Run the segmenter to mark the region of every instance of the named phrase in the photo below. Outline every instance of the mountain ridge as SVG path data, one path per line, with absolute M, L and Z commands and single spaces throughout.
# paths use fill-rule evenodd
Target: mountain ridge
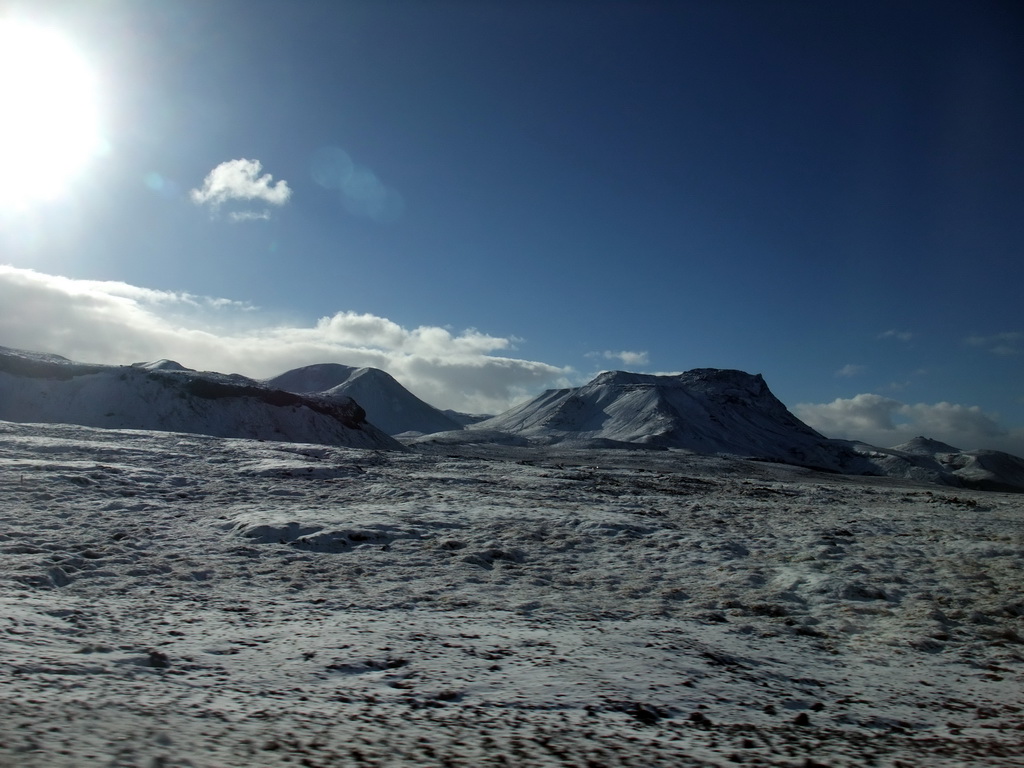
M 493 445 L 519 449 L 558 444 L 571 448 L 672 449 L 782 463 L 842 474 L 876 475 L 983 490 L 1024 492 L 1024 459 L 993 450 L 964 451 L 922 436 L 890 449 L 823 436 L 799 420 L 776 398 L 761 375 L 730 369 L 701 368 L 669 376 L 618 371 L 603 372 L 581 387 L 549 390 L 495 417 L 461 423 L 413 396 L 384 371 L 330 363 L 296 369 L 262 382 L 236 374 L 194 371 L 168 359 L 125 366 L 79 363 L 63 357 L 0 347 L 0 420 L 78 424 L 106 428 L 145 429 L 391 450 L 420 446 Z M 348 395 L 360 386 L 381 417 L 391 411 L 400 420 L 388 425 L 405 433 L 401 443 L 377 427 L 360 401 Z M 274 386 L 279 381 L 297 389 L 330 384 L 327 390 L 302 393 Z M 423 424 L 424 414 L 441 417 L 430 425 Z M 431 430 L 407 428 L 414 420 Z M 432 431 L 436 425 L 455 427 Z
M 351 398 L 321 398 L 304 396 L 268 387 L 240 375 L 193 371 L 168 360 L 124 366 L 76 363 L 65 358 L 0 347 L 0 419 L 17 422 L 68 423 L 107 428 L 169 431 L 255 439 L 317 443 L 383 450 L 406 450 L 402 445 L 367 421 L 365 411 Z

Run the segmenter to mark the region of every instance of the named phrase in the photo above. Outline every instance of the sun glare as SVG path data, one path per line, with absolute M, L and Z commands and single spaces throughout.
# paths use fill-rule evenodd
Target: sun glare
M 0 19 L 0 209 L 23 209 L 37 202 L 58 198 L 68 191 L 70 183 L 100 147 L 96 84 L 90 66 L 69 41 L 55 31 L 27 23 Z

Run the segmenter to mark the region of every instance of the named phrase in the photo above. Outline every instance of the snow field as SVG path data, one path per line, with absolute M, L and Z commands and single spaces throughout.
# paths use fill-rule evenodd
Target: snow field
M 446 446 L 404 454 L 175 434 L 0 423 L 0 766 L 557 765 L 1019 765 L 1024 758 L 1022 657 L 1024 545 L 1021 496 L 938 488 L 889 479 L 834 476 L 783 466 L 665 451 L 586 451 Z

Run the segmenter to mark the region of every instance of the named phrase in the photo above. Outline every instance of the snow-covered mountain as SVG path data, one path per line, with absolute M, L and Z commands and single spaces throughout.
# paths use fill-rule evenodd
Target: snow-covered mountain
M 476 443 L 512 444 L 514 438 L 538 445 L 564 444 L 591 447 L 628 447 L 671 448 L 748 457 L 849 474 L 885 475 L 959 487 L 1011 491 L 1024 491 L 1024 460 L 995 450 L 964 451 L 922 436 L 894 448 L 881 448 L 852 441 L 826 438 L 799 420 L 773 395 L 762 377 L 740 371 L 704 368 L 669 377 L 616 371 L 603 373 L 582 387 L 547 391 L 536 398 L 495 417 L 469 426 L 464 432 L 429 436 L 420 440 L 447 444 Z
M 704 453 L 724 453 L 841 470 L 836 446 L 792 415 L 768 388 L 763 378 L 740 371 L 704 368 L 672 376 L 663 376 L 615 371 L 602 373 L 583 387 L 547 391 L 531 401 L 471 427 L 518 434 L 541 444 L 580 442 L 592 445 L 630 444 L 650 447 L 681 448 Z
M 0 420 L 19 422 L 65 423 L 108 428 L 154 430 L 392 450 L 404 450 L 400 444 L 367 421 L 364 410 L 352 399 L 340 397 L 317 398 L 276 390 L 241 376 L 193 371 L 169 360 L 125 366 L 81 364 L 55 355 L 44 355 L 0 347 Z
M 462 424 L 414 395 L 386 372 L 372 367 L 357 368 L 333 363 L 306 366 L 291 370 L 265 381 L 268 386 L 300 394 L 315 394 L 324 398 L 333 399 L 337 397 L 355 399 L 365 410 L 369 421 L 389 435 L 408 433 L 426 434 L 462 429 Z
M 235 374 L 196 372 L 170 360 L 115 366 L 76 363 L 62 357 L 0 348 L 0 420 L 75 424 L 108 428 L 143 429 L 393 450 L 405 448 L 390 435 L 403 434 L 407 445 L 543 446 L 561 444 L 566 448 L 659 448 L 744 457 L 846 474 L 877 475 L 983 490 L 1024 492 L 1024 459 L 994 450 L 966 451 L 922 436 L 890 449 L 824 436 L 800 421 L 773 395 L 762 377 L 735 370 L 695 369 L 672 377 L 616 371 L 603 373 L 582 387 L 549 391 L 502 414 L 465 425 L 415 397 L 384 371 L 331 364 L 309 366 L 260 382 Z
M 1019 492 L 1024 491 L 1024 459 L 1003 452 L 985 449 L 966 451 L 935 440 L 919 436 L 901 445 L 891 448 L 881 448 L 858 443 L 847 443 L 858 455 L 867 458 L 878 474 L 982 490 Z

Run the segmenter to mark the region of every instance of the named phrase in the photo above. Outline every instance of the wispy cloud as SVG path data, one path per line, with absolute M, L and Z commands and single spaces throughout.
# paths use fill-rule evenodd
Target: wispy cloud
M 836 377 L 854 377 L 864 373 L 867 369 L 865 365 L 851 364 L 847 364 L 835 372 Z
M 971 336 L 965 340 L 968 345 L 986 349 L 991 353 L 1003 356 L 1012 356 L 1024 353 L 1024 333 L 1018 332 L 1005 332 L 987 336 Z
M 142 288 L 122 283 L 78 280 L 0 265 L 0 336 L 4 345 L 60 354 L 80 361 L 122 364 L 164 358 L 174 359 L 188 367 L 266 378 L 303 365 L 328 362 L 385 369 L 416 394 L 436 406 L 480 413 L 497 413 L 549 386 L 567 386 L 571 369 L 503 355 L 515 340 L 468 329 L 456 333 L 434 325 L 407 329 L 384 317 L 343 311 L 322 318 L 312 325 L 282 323 L 243 302 Z
M 1002 450 L 1018 455 L 1024 455 L 1024 430 L 1008 430 L 999 424 L 996 415 L 984 413 L 979 407 L 944 402 L 910 404 L 872 393 L 865 393 L 846 399 L 839 398 L 829 403 L 799 403 L 792 410 L 799 418 L 826 436 L 863 441 L 875 445 L 890 447 L 920 435 L 946 442 L 966 450 L 985 448 Z
M 883 339 L 893 339 L 905 342 L 908 342 L 914 338 L 915 334 L 909 331 L 901 331 L 893 329 L 890 329 L 879 334 L 878 338 Z
M 241 212 L 233 212 L 229 213 L 229 217 L 232 221 L 239 222 L 247 221 L 270 220 L 270 211 L 264 211 L 257 212 L 253 211 L 243 211 Z
M 649 364 L 649 353 L 646 351 L 631 351 L 627 350 L 617 351 L 607 351 L 587 353 L 587 357 L 598 358 L 609 360 L 618 360 L 625 365 L 630 366 L 643 366 Z
M 280 180 L 274 183 L 271 174 L 262 174 L 262 165 L 259 160 L 238 159 L 224 162 L 215 167 L 206 177 L 201 187 L 190 191 L 190 198 L 198 205 L 208 205 L 213 212 L 218 212 L 226 203 L 259 201 L 274 206 L 282 206 L 290 199 L 292 192 L 286 181 Z M 243 221 L 267 219 L 270 215 L 268 208 L 259 211 L 245 210 L 229 212 L 229 217 L 234 221 Z

